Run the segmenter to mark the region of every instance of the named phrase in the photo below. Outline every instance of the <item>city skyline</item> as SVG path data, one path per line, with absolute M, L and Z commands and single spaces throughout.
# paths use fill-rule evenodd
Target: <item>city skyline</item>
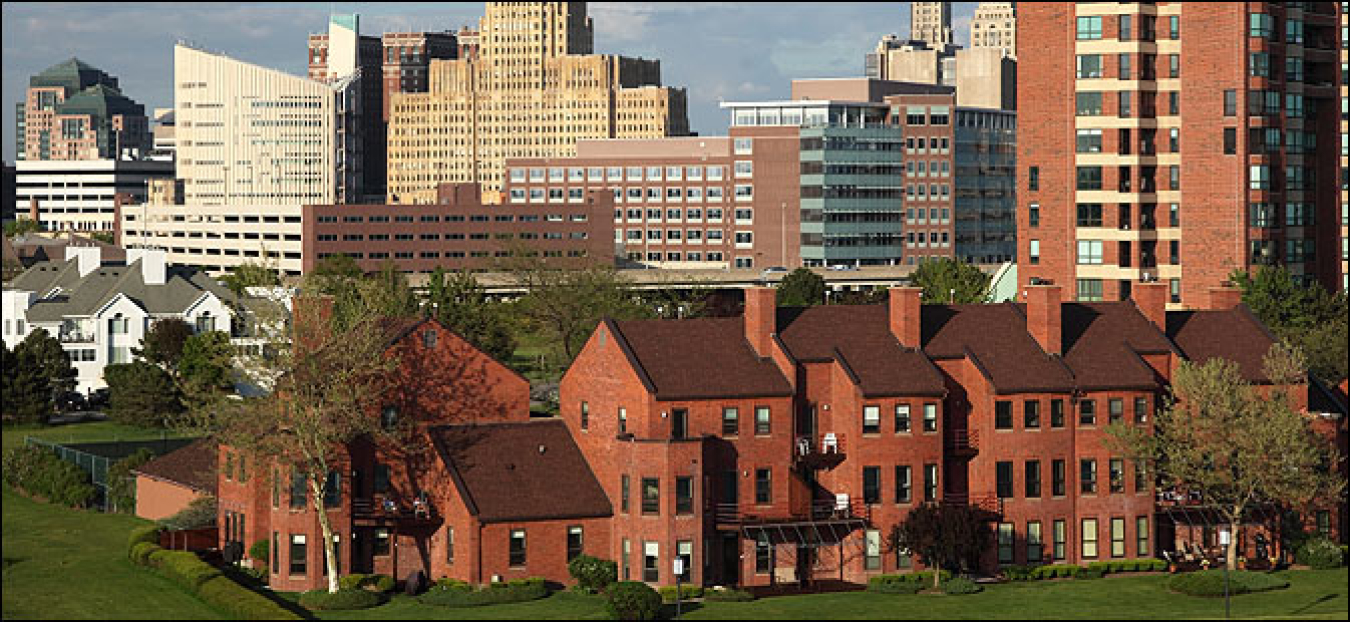
M 211 4 L 176 6 L 171 11 L 156 3 L 131 3 L 126 5 L 6 3 L 3 8 L 4 161 L 15 161 L 14 103 L 21 101 L 29 77 L 73 55 L 119 78 L 124 94 L 145 105 L 147 111 L 173 106 L 172 44 L 181 38 L 235 58 L 302 76 L 306 73 L 305 40 L 309 33 L 325 31 L 329 11 L 360 13 L 363 34 L 378 35 L 387 31 L 440 31 L 475 25 L 483 13 L 483 3 L 341 3 Z M 792 78 L 862 76 L 864 56 L 882 35 L 909 33 L 908 2 L 831 4 L 791 3 L 775 7 L 713 3 L 589 3 L 595 26 L 597 51 L 662 60 L 662 83 L 688 89 L 690 128 L 702 135 L 726 134 L 726 115 L 717 102 L 786 98 Z M 978 2 L 953 2 L 953 28 L 958 44 L 968 44 L 970 19 Z M 793 24 L 809 24 L 824 37 L 813 37 Z M 131 40 L 126 32 L 160 32 L 155 35 Z M 700 29 L 706 36 L 685 36 L 692 29 Z

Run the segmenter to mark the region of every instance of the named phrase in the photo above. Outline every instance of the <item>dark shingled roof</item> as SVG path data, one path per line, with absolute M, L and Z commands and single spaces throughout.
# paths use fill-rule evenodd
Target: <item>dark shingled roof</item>
M 215 496 L 217 492 L 217 443 L 210 439 L 203 439 L 159 457 L 145 464 L 134 472 L 151 477 L 185 486 L 197 491 Z
M 832 305 L 803 308 L 779 308 L 777 315 L 778 332 L 787 350 L 799 361 L 818 361 L 839 360 L 855 379 L 863 395 L 868 397 L 906 395 L 942 395 L 946 388 L 940 372 L 922 353 L 902 347 L 889 330 L 888 306 L 884 305 Z
M 1243 304 L 1228 310 L 1204 310 L 1171 312 L 1167 313 L 1167 333 L 1186 358 L 1195 363 L 1203 364 L 1211 358 L 1220 357 L 1237 363 L 1243 378 L 1250 382 L 1268 383 L 1269 379 L 1264 372 L 1264 356 L 1275 342 L 1272 336 Z
M 793 395 L 792 387 L 773 362 L 756 354 L 745 337 L 743 318 L 737 317 L 672 320 L 633 320 L 608 322 L 622 348 L 631 353 L 631 359 L 640 376 L 645 375 L 650 380 L 655 397 L 660 400 L 787 396 Z
M 1159 329 L 1143 316 L 1132 301 L 1093 303 L 1065 303 L 1062 307 L 1062 344 L 1065 362 L 1074 374 L 1079 389 L 1087 390 L 1132 388 L 1153 389 L 1159 386 L 1155 373 L 1139 355 L 1145 353 L 1167 353 L 1174 349 Z
M 1022 392 L 1066 392 L 1072 390 L 1075 382 L 1063 362 L 1045 353 L 1027 330 L 1026 317 L 1020 305 L 1006 304 L 924 305 L 921 328 L 925 353 L 934 358 L 957 358 L 973 354 L 980 367 L 989 375 L 995 390 L 1001 393 Z
M 430 430 L 438 452 L 449 468 L 468 510 L 485 523 L 516 521 L 605 517 L 612 515 L 612 507 L 605 493 L 561 420 L 443 426 Z

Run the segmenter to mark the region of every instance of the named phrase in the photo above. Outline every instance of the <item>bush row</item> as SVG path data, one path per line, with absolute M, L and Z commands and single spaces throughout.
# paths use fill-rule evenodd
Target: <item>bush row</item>
M 76 466 L 59 458 L 50 449 L 29 445 L 11 448 L 3 457 L 4 481 L 11 486 L 33 496 L 44 498 L 51 502 L 69 507 L 81 508 L 88 507 L 93 501 L 97 492 L 88 473 Z
M 733 588 L 716 588 L 709 590 L 705 590 L 704 595 L 705 601 L 716 602 L 747 602 L 752 601 L 756 598 L 750 592 Z
M 694 585 L 679 585 L 679 598 L 681 601 L 704 597 L 704 587 Z M 661 586 L 658 591 L 662 598 L 663 602 L 672 603 L 676 602 L 676 586 Z
M 1179 574 L 1171 578 L 1168 583 L 1169 588 L 1175 591 L 1193 596 L 1210 597 L 1222 597 L 1225 592 L 1225 571 L 1220 569 L 1202 571 Z M 1238 570 L 1228 573 L 1228 594 L 1241 594 L 1287 588 L 1290 582 L 1276 576 L 1260 572 Z
M 950 595 L 956 595 L 973 594 L 982 591 L 981 587 L 969 579 L 962 577 L 956 577 L 941 582 L 940 588 L 943 593 Z
M 307 609 L 314 610 L 353 610 L 370 608 L 381 604 L 383 600 L 382 594 L 358 588 L 340 588 L 337 592 L 331 593 L 324 589 L 311 590 L 301 593 L 299 600 L 299 604 Z
M 1344 562 L 1346 557 L 1345 548 L 1325 537 L 1319 536 L 1310 539 L 1301 546 L 1296 553 L 1297 561 L 1314 569 L 1326 569 L 1339 568 Z
M 1103 575 L 1130 572 L 1146 572 L 1166 570 L 1166 561 L 1149 558 L 1134 559 L 1096 562 L 1089 563 L 1086 567 L 1068 564 L 1062 564 L 1035 566 L 1010 566 L 1003 569 L 1003 576 L 1010 581 L 1023 581 L 1059 578 L 1099 578 Z
M 392 592 L 396 587 L 396 581 L 392 576 L 380 574 L 366 574 L 355 573 L 340 576 L 338 580 L 340 590 L 354 590 L 358 589 L 380 593 Z
M 424 604 L 457 608 L 523 602 L 541 599 L 549 594 L 544 578 L 532 577 L 498 583 L 494 583 L 478 588 L 464 582 L 451 579 L 439 579 L 429 590 L 417 599 Z
M 913 593 L 931 586 L 933 582 L 933 571 L 922 571 L 913 573 L 880 575 L 869 578 L 868 590 L 883 593 Z M 951 580 L 952 576 L 951 571 L 943 570 L 939 578 L 940 582 L 945 582 Z
M 294 614 L 258 593 L 238 584 L 190 552 L 165 550 L 158 545 L 158 527 L 145 527 L 132 530 L 128 540 L 128 556 L 134 563 L 154 569 L 163 576 L 185 587 L 206 603 L 219 609 L 234 618 L 254 620 L 299 619 Z

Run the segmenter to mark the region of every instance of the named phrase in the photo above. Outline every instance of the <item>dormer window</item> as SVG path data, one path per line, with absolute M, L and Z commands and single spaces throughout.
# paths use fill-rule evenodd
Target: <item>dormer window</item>
M 398 423 L 398 408 L 395 406 L 389 405 L 384 407 L 381 416 L 381 425 L 384 430 L 388 431 L 394 429 Z
M 435 330 L 430 328 L 423 331 L 422 336 L 422 340 L 424 347 L 429 349 L 436 347 L 437 338 L 437 334 Z

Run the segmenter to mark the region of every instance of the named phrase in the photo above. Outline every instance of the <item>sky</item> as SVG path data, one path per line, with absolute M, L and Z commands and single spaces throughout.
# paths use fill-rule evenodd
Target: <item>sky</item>
M 329 2 L 298 3 L 40 3 L 4 2 L 0 9 L 2 41 L 3 160 L 15 161 L 15 104 L 22 101 L 29 77 L 73 56 L 118 78 L 124 94 L 144 105 L 148 117 L 155 108 L 173 106 L 172 56 L 174 42 L 182 39 L 238 59 L 300 75 L 306 72 L 307 33 L 325 32 L 329 12 L 359 13 L 361 34 L 379 34 L 388 31 L 441 31 L 476 25 L 484 4 L 454 2 L 420 3 Z M 908 34 L 908 2 L 880 3 L 614 3 L 592 2 L 588 8 L 595 25 L 595 52 L 660 59 L 663 84 L 687 88 L 691 129 L 703 135 L 725 134 L 728 122 L 717 102 L 788 98 L 792 78 L 862 76 L 864 58 L 883 34 Z M 977 2 L 953 2 L 953 28 L 957 43 L 968 44 L 970 20 Z

